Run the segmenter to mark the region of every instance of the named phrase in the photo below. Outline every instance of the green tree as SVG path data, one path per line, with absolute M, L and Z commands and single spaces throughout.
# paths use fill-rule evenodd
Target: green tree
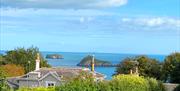
M 2 79 L 6 78 L 7 74 L 6 73 L 2 67 L 0 67 L 0 79 Z
M 23 68 L 24 66 L 25 72 L 26 73 L 35 69 L 35 61 L 37 57 L 37 53 L 40 53 L 38 48 L 36 47 L 31 47 L 26 49 L 24 48 L 18 48 L 7 52 L 6 57 L 5 55 L 5 60 L 9 63 L 7 64 L 12 64 L 21 65 Z M 48 65 L 47 62 L 42 56 L 41 54 L 40 56 L 40 61 L 41 59 L 40 63 L 41 61 L 40 66 L 43 67 L 50 67 L 49 63 Z
M 0 54 L 0 65 L 4 65 L 8 63 L 5 61 L 5 56 L 2 54 Z
M 121 62 L 119 63 L 117 68 L 116 69 L 116 75 L 119 74 L 129 74 L 130 72 L 130 70 L 134 70 L 134 68 L 135 64 L 131 61 L 134 61 L 130 58 L 126 58 Z
M 173 53 L 169 55 L 165 58 L 163 66 L 163 72 L 164 74 L 162 79 L 165 81 L 168 81 L 174 83 L 180 83 L 180 53 Z
M 7 74 L 6 73 L 2 67 L 0 67 L 0 91 L 11 91 L 10 87 L 7 85 L 6 78 Z
M 160 62 L 154 59 L 149 58 L 146 56 L 136 56 L 138 57 L 128 58 L 124 59 L 123 61 L 118 64 L 119 65 L 116 69 L 116 71 L 115 75 L 120 74 L 127 74 L 131 73 L 129 72 L 131 68 L 134 72 L 135 69 L 135 66 L 138 66 L 139 75 L 142 76 L 148 77 L 152 77 L 155 78 L 160 79 L 162 74 L 161 69 L 162 69 L 161 64 Z

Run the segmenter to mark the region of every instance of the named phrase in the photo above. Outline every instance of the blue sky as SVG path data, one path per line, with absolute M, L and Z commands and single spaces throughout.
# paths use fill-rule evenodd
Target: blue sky
M 6 0 L 1 0 L 0 17 L 0 50 L 9 50 L 13 49 L 17 47 L 29 47 L 33 45 L 38 47 L 42 51 L 52 51 L 75 52 L 95 52 L 118 53 L 148 54 L 168 54 L 174 52 L 180 52 L 180 0 L 77 0 L 79 1 L 71 0 Z

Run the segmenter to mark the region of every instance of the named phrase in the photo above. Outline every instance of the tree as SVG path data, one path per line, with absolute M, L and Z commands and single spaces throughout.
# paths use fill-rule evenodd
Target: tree
M 163 72 L 164 74 L 162 79 L 165 81 L 171 82 L 174 83 L 180 83 L 180 53 L 173 53 L 169 55 L 165 58 L 163 65 Z
M 0 65 L 4 65 L 7 64 L 5 60 L 5 56 L 2 54 L 0 54 Z
M 129 74 L 130 72 L 130 70 L 134 70 L 134 66 L 135 66 L 133 63 L 131 58 L 125 58 L 123 61 L 118 64 L 119 65 L 116 69 L 116 75 L 119 74 Z
M 13 64 L 6 64 L 8 65 L 3 65 L 2 68 L 4 72 L 4 74 L 5 72 L 7 77 L 20 76 L 24 74 L 24 68 L 21 66 Z
M 0 79 L 2 79 L 6 78 L 7 74 L 6 73 L 3 69 L 4 68 L 0 67 Z
M 115 75 L 120 74 L 127 74 L 131 73 L 129 72 L 132 68 L 133 72 L 135 70 L 135 66 L 138 66 L 139 75 L 142 76 L 149 77 L 153 77 L 159 79 L 160 79 L 162 74 L 160 73 L 162 73 L 161 70 L 162 69 L 161 64 L 160 62 L 154 59 L 149 58 L 146 56 L 136 56 L 138 57 L 128 58 L 124 59 L 123 61 L 118 64 L 119 65 L 116 69 L 116 71 Z M 135 63 L 137 62 L 138 64 Z
M 161 73 L 162 68 L 161 64 L 158 60 L 149 58 L 145 56 L 140 56 L 135 59 L 135 60 L 139 62 L 139 68 L 138 66 L 139 70 L 141 76 L 150 77 L 157 78 L 155 79 L 160 79 L 162 75 L 162 71 Z
M 9 64 L 14 64 L 19 65 L 23 67 L 24 67 L 25 73 L 26 73 L 35 69 L 35 61 L 37 57 L 37 53 L 40 53 L 38 48 L 36 47 L 31 47 L 26 49 L 24 48 L 18 48 L 7 52 L 6 57 L 5 55 L 5 59 L 8 63 Z M 41 59 L 40 63 L 41 61 L 40 66 L 43 67 L 50 67 L 49 63 L 48 65 L 47 62 L 42 56 L 41 54 L 40 56 L 40 61 Z
M 0 91 L 11 91 L 11 90 L 7 83 L 6 78 L 7 74 L 1 66 L 0 68 Z

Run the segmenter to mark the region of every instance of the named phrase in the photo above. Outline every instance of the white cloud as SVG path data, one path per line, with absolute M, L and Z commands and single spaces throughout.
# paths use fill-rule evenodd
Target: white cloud
M 80 17 L 80 22 L 83 23 L 84 23 L 85 19 L 84 17 Z
M 80 23 L 89 22 L 93 21 L 95 19 L 93 17 L 87 16 L 85 17 L 80 17 Z
M 135 17 L 137 18 L 122 18 L 121 21 L 124 22 L 132 24 L 145 26 L 148 27 L 169 27 L 180 28 L 180 20 L 175 18 L 163 17 L 155 17 L 145 18 L 141 18 L 137 17 L 139 18 Z
M 96 9 L 81 9 L 77 10 L 67 9 L 25 9 L 9 8 L 0 8 L 0 12 L 1 12 L 0 16 L 16 17 L 28 17 L 26 16 L 30 17 L 43 16 L 54 16 L 52 17 L 57 16 L 85 16 L 89 17 L 94 16 L 111 16 L 116 14 L 117 13 L 108 12 Z
M 46 8 L 51 9 L 49 8 L 58 9 L 76 9 L 93 8 L 99 8 L 114 7 L 118 7 L 126 4 L 127 2 L 127 0 L 0 0 L 1 6 L 1 7 L 5 7 L 22 8 Z
M 95 4 L 94 5 L 98 7 L 110 7 L 114 6 L 115 7 L 121 6 L 127 4 L 127 0 L 105 0 L 103 1 L 105 2 L 101 1 Z

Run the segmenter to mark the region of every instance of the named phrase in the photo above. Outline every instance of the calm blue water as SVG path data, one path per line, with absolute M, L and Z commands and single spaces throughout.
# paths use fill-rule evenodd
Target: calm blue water
M 64 59 L 47 59 L 49 64 L 54 67 L 63 66 L 70 66 L 68 67 L 76 66 L 76 64 L 78 64 L 84 57 L 88 55 L 92 55 L 92 53 L 87 53 L 71 52 L 42 52 L 42 54 L 44 57 L 48 54 L 58 54 L 63 55 Z M 123 60 L 124 58 L 129 57 L 133 57 L 138 55 L 132 54 L 123 54 L 107 53 L 93 53 L 97 59 L 105 60 L 111 62 L 112 64 L 116 64 Z M 115 73 L 115 69 L 117 68 L 114 67 L 95 67 L 95 71 L 105 74 L 108 77 L 105 79 L 111 79 L 112 75 Z M 166 55 L 147 55 L 148 57 L 158 59 L 159 61 L 163 61 Z M 5 51 L 0 51 L 1 54 L 5 54 Z
M 91 53 L 81 53 L 75 52 L 77 53 L 67 52 L 42 52 L 42 53 L 44 57 L 48 54 L 52 54 L 55 53 L 63 55 L 64 59 L 47 59 L 49 64 L 55 67 L 62 66 L 76 66 L 76 64 L 78 64 L 85 56 L 93 54 Z M 97 59 L 105 60 L 111 62 L 113 64 L 117 64 L 125 58 L 128 57 L 133 57 L 138 55 L 130 54 L 123 54 L 107 53 L 93 53 Z M 105 74 L 108 77 L 105 79 L 111 79 L 113 74 L 115 73 L 116 68 L 114 67 L 95 67 L 95 70 L 98 72 Z M 163 61 L 165 57 L 165 55 L 148 55 L 148 57 L 157 59 L 161 61 Z

